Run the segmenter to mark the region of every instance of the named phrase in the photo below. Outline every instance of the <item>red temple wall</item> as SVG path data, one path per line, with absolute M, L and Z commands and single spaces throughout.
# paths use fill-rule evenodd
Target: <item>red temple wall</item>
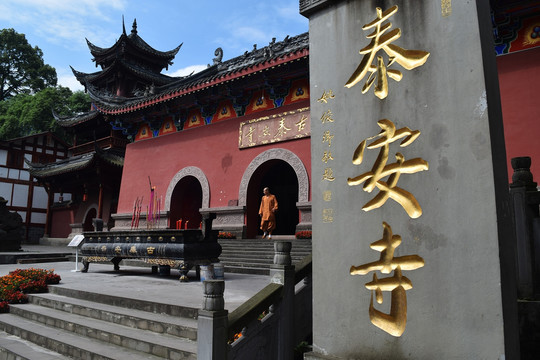
M 74 223 L 73 215 L 73 211 L 70 209 L 58 209 L 53 211 L 51 227 L 51 231 L 50 238 L 67 238 L 70 233 L 71 233 L 71 229 L 70 224 Z
M 200 168 L 208 179 L 210 190 L 210 207 L 226 207 L 229 201 L 238 199 L 240 183 L 244 172 L 254 158 L 265 151 L 275 148 L 286 149 L 296 154 L 304 164 L 309 177 L 311 173 L 310 137 L 306 138 L 274 143 L 240 150 L 238 144 L 240 122 L 292 110 L 301 106 L 283 107 L 269 111 L 220 122 L 132 143 L 127 146 L 117 213 L 132 213 L 135 198 L 144 196 L 142 212 L 146 212 L 146 206 L 150 197 L 149 176 L 153 186 L 156 186 L 157 196 L 162 197 L 164 202 L 168 186 L 175 174 L 184 168 L 191 166 Z M 308 101 L 300 105 L 308 106 Z
M 536 48 L 497 57 L 497 61 L 504 127 L 506 146 L 508 173 L 510 182 L 513 172 L 510 161 L 513 157 L 528 156 L 532 157 L 532 171 L 535 181 L 540 182 L 540 107 L 538 103 L 538 90 L 540 83 L 540 46 Z

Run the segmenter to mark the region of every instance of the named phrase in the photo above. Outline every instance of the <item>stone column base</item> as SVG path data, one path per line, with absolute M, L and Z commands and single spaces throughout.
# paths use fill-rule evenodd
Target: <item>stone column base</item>
M 213 229 L 225 232 L 230 232 L 234 234 L 237 238 L 241 238 L 245 237 L 246 227 L 244 223 L 245 210 L 245 206 L 226 206 L 228 207 L 207 208 L 203 208 L 199 210 L 201 214 L 208 213 L 215 213 L 217 217 L 213 220 L 212 227 Z
M 296 205 L 297 207 L 300 212 L 300 220 L 299 224 L 296 225 L 296 232 L 301 231 L 308 230 L 312 231 L 312 209 L 311 202 L 297 202 Z

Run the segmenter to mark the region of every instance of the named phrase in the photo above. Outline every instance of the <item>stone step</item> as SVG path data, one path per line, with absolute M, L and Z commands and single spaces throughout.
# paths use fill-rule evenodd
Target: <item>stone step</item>
M 163 357 L 137 352 L 137 344 L 133 344 L 133 349 L 110 344 L 94 339 L 73 334 L 72 332 L 46 326 L 20 317 L 10 313 L 4 314 L 0 317 L 0 329 L 10 334 L 14 335 L 31 342 L 39 346 L 59 353 L 63 355 L 77 359 L 121 360 L 125 360 L 162 359 Z M 169 359 L 184 359 L 181 357 L 169 357 Z M 188 357 L 188 359 L 196 359 L 195 355 Z
M 70 333 L 79 335 L 84 338 L 98 340 L 104 343 L 137 350 L 141 352 L 166 358 L 171 358 L 170 354 L 176 354 L 176 357 L 185 358 L 196 354 L 196 342 L 165 334 L 160 334 L 144 330 L 134 329 L 129 327 L 70 313 L 31 304 L 26 304 L 22 305 L 14 305 L 10 306 L 10 314 L 26 319 L 39 324 L 54 328 L 54 330 L 58 330 L 69 331 Z M 0 317 L 0 324 L 3 321 Z
M 127 298 L 113 295 L 95 293 L 82 290 L 66 288 L 59 285 L 49 285 L 49 292 L 55 294 L 104 304 L 131 309 L 146 311 L 151 313 L 166 314 L 170 316 L 197 319 L 198 315 L 198 309 L 186 306 L 166 304 L 155 301 L 150 301 Z
M 29 302 L 33 304 L 69 313 L 88 317 L 138 329 L 152 331 L 158 333 L 180 337 L 195 341 L 197 337 L 197 320 L 189 318 L 176 317 L 160 313 L 151 313 L 144 311 L 134 309 L 130 309 L 73 298 L 50 293 L 36 294 L 29 295 Z
M 218 241 L 222 247 L 222 252 L 219 258 L 224 267 L 224 272 L 233 273 L 243 273 L 250 274 L 269 275 L 270 271 L 270 267 L 273 263 L 274 255 L 274 244 L 273 240 L 261 239 L 250 240 L 234 239 L 228 240 L 225 239 Z M 311 240 L 300 239 L 291 240 L 292 246 L 291 256 L 293 264 L 298 263 L 311 253 L 312 245 Z
M 37 346 L 30 342 L 13 335 L 7 333 L 3 331 L 0 331 L 0 359 L 5 360 L 17 360 L 21 359 L 34 360 L 66 360 L 71 359 L 56 352 Z
M 24 263 L 18 261 L 25 261 L 28 259 L 35 259 L 31 262 L 40 262 L 40 259 L 56 258 L 58 259 L 62 258 L 66 258 L 71 253 L 41 253 L 31 252 L 27 253 L 15 252 L 12 253 L 6 252 L 0 254 L 0 264 L 9 264 Z M 64 261 L 63 259 L 59 261 Z
M 17 259 L 17 264 L 23 264 L 40 263 L 55 262 L 59 262 L 70 261 L 69 257 L 63 256 L 61 257 L 41 257 L 21 258 Z

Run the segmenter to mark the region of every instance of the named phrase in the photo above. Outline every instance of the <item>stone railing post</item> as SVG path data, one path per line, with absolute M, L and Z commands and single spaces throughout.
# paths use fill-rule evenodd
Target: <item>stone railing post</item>
M 537 183 L 533 181 L 533 176 L 530 171 L 531 161 L 531 157 L 519 157 L 511 159 L 511 164 L 514 170 L 510 187 L 511 202 L 513 206 L 516 237 L 517 264 L 518 282 L 518 295 L 521 299 L 534 297 L 535 291 L 535 286 L 539 291 L 537 283 L 540 279 L 534 279 L 540 276 L 535 273 L 535 267 L 540 264 L 535 264 L 535 250 L 533 234 L 533 219 L 539 217 L 538 204 L 531 204 L 530 199 L 531 195 L 536 195 L 537 191 Z
M 224 280 L 208 280 L 203 282 L 203 288 L 204 294 L 203 305 L 198 314 L 197 359 L 202 360 L 226 360 L 228 352 L 227 345 L 228 311 L 224 309 L 224 292 L 225 284 Z
M 278 318 L 277 343 L 278 360 L 292 360 L 294 356 L 294 322 L 295 324 L 294 307 L 295 272 L 291 257 L 291 250 L 292 246 L 291 242 L 279 241 L 274 242 L 274 263 L 270 269 L 271 282 L 283 285 L 283 297 L 277 312 Z

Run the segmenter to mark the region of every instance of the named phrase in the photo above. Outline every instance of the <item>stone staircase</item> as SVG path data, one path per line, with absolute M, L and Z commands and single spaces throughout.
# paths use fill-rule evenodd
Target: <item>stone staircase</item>
M 225 272 L 252 274 L 269 275 L 270 267 L 273 262 L 274 254 L 273 241 L 261 239 L 253 239 L 249 240 L 243 239 L 220 239 L 219 242 L 222 247 L 222 253 L 219 258 L 224 267 Z M 293 264 L 295 264 L 311 253 L 312 249 L 311 239 L 286 239 L 292 242 L 292 248 L 291 255 Z
M 65 359 L 69 358 L 82 359 L 127 359 L 131 360 L 144 359 L 197 359 L 197 309 L 175 305 L 94 293 L 54 286 L 49 286 L 49 293 L 29 295 L 29 304 L 10 305 L 10 313 L 0 315 L 0 359 Z

